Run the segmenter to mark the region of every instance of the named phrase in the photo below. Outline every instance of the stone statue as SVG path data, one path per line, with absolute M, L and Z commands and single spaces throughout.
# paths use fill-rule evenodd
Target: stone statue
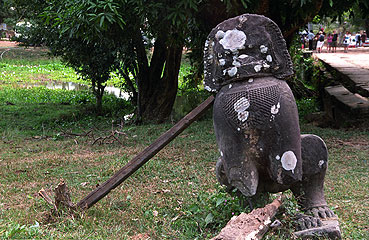
M 206 91 L 217 92 L 213 110 L 214 127 L 219 150 L 221 155 L 216 165 L 217 177 L 221 184 L 225 185 L 230 189 L 236 188 L 244 195 L 248 197 L 256 196 L 260 193 L 285 191 L 291 189 L 305 212 L 313 217 L 305 216 L 302 225 L 307 228 L 321 225 L 320 218 L 334 217 L 334 213 L 328 208 L 325 200 L 323 187 L 328 157 L 326 145 L 320 137 L 313 135 L 300 135 L 297 107 L 292 93 L 286 82 L 293 74 L 292 63 L 280 30 L 274 22 L 263 16 L 247 14 L 226 20 L 212 30 L 205 44 L 204 55 L 204 83 Z

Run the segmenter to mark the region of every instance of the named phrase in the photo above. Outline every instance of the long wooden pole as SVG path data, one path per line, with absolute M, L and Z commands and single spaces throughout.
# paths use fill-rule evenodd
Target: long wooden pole
M 141 152 L 117 172 L 113 176 L 90 193 L 84 198 L 77 203 L 77 207 L 81 209 L 88 209 L 105 196 L 112 190 L 118 186 L 126 179 L 142 166 L 148 161 L 170 142 L 184 130 L 208 109 L 211 107 L 214 101 L 214 97 L 210 95 L 210 97 L 197 107 L 188 114 L 170 129 L 159 137 L 158 139 Z

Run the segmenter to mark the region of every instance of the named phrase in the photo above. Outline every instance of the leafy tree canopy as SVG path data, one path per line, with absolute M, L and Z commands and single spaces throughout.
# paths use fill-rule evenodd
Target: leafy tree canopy
M 169 116 L 176 95 L 178 83 L 178 73 L 181 60 L 182 48 L 187 45 L 192 51 L 191 55 L 192 62 L 197 70 L 194 75 L 201 80 L 202 64 L 202 50 L 205 39 L 210 30 L 223 20 L 244 13 L 253 13 L 265 15 L 275 21 L 279 25 L 288 43 L 292 40 L 293 34 L 318 14 L 333 16 L 338 16 L 352 7 L 354 3 L 367 7 L 366 0 L 263 0 L 180 0 L 176 1 L 166 0 L 40 0 L 33 1 L 19 0 L 13 0 L 17 9 L 28 9 L 33 15 L 36 21 L 37 33 L 42 34 L 43 38 L 54 54 L 60 56 L 84 76 L 92 81 L 98 87 L 97 96 L 101 93 L 104 83 L 109 77 L 108 72 L 113 71 L 119 72 L 123 80 L 122 84 L 132 93 L 133 102 L 137 104 L 137 111 L 138 117 L 144 120 L 151 120 L 162 121 Z

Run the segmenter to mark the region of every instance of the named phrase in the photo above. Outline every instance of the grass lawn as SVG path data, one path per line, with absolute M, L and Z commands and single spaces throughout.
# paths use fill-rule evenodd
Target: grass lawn
M 219 154 L 217 148 L 211 119 L 205 119 L 194 123 L 150 161 L 102 200 L 85 212 L 73 216 L 64 211 L 53 221 L 46 221 L 45 217 L 51 207 L 37 194 L 40 189 L 52 190 L 63 179 L 69 186 L 73 202 L 78 202 L 99 184 L 106 180 L 138 153 L 151 143 L 162 133 L 171 127 L 171 124 L 151 125 L 121 125 L 119 120 L 123 116 L 117 113 L 96 117 L 89 111 L 93 97 L 87 92 L 71 92 L 41 88 L 29 89 L 11 87 L 10 81 L 1 77 L 1 72 L 9 73 L 9 62 L 0 60 L 0 237 L 16 239 L 168 239 L 207 239 L 215 236 L 218 232 L 233 215 L 248 210 L 240 206 L 238 197 L 227 194 L 217 182 L 214 169 Z M 369 131 L 365 129 L 323 129 L 302 122 L 301 127 L 302 133 L 313 133 L 319 135 L 326 141 L 329 152 L 329 167 L 326 178 L 325 187 L 327 201 L 339 218 L 343 239 L 369 239 L 369 175 Z M 288 221 L 295 210 L 296 203 L 288 192 L 289 201 L 286 207 L 286 212 L 278 216 L 286 228 L 290 225 Z M 264 239 L 289 239 L 288 230 L 284 229 L 268 232 Z M 119 141 L 94 142 L 97 137 L 110 135 L 112 129 L 121 132 L 117 137 Z M 117 104 L 124 106 L 125 102 L 117 102 L 111 97 L 106 97 L 106 107 Z M 95 135 L 75 136 L 67 133 L 78 133 L 82 135 L 90 130 Z M 64 65 L 60 71 L 54 76 L 62 76 Z M 45 73 L 47 79 L 51 79 L 52 73 Z

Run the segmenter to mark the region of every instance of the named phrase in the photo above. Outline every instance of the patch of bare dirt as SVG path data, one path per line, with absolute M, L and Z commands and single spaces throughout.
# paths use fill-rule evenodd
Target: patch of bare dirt
M 5 48 L 11 48 L 18 47 L 18 43 L 17 42 L 9 41 L 0 41 L 0 47 Z
M 145 233 L 146 234 L 138 234 L 131 237 L 131 240 L 145 240 L 150 239 L 150 236 L 149 235 Z

